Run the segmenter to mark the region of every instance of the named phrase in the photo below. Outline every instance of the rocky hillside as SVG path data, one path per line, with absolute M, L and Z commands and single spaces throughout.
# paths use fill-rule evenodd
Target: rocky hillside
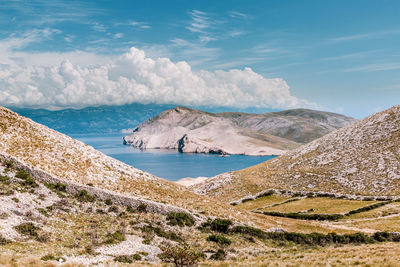
M 308 142 L 339 128 L 353 121 L 354 119 L 337 114 L 310 110 L 292 110 L 262 114 L 253 114 L 229 112 L 225 113 L 211 113 L 180 107 L 166 111 L 138 126 L 132 133 L 124 138 L 124 143 L 141 149 L 158 148 L 176 149 L 182 152 L 233 154 L 260 155 L 279 155 L 298 146 L 302 143 Z
M 218 176 L 192 187 L 193 190 L 199 193 L 206 194 L 230 201 L 270 188 L 310 191 L 323 191 L 364 195 L 400 195 L 400 106 L 395 106 L 387 110 L 378 113 L 340 129 L 277 158 L 243 170 Z
M 353 118 L 334 113 L 307 109 L 294 109 L 277 112 L 271 112 L 263 114 L 231 113 L 221 113 L 220 115 L 229 118 L 234 122 L 241 127 L 250 129 L 259 132 L 281 137 L 302 144 L 307 143 L 325 135 L 342 127 L 355 121 Z
M 88 145 L 36 123 L 5 108 L 0 107 L 0 160 L 5 161 L 12 161 L 18 169 L 23 169 L 31 174 L 34 178 L 43 183 L 61 183 L 67 185 L 67 191 L 73 194 L 83 190 L 100 200 L 110 199 L 121 205 L 128 205 L 134 208 L 144 203 L 148 206 L 150 211 L 163 214 L 173 211 L 183 211 L 209 216 L 228 217 L 235 221 L 258 226 L 265 229 L 279 225 L 273 218 L 267 218 L 239 210 L 231 206 L 194 193 L 177 184 L 154 176 L 148 173 L 141 171 L 105 155 Z M 288 221 L 288 229 L 298 226 Z
M 347 261 L 351 262 L 362 245 L 368 255 L 372 251 L 383 250 L 397 260 L 397 247 L 392 244 L 377 244 L 372 247 L 364 243 L 393 241 L 400 242 L 400 236 L 396 233 L 380 233 L 380 229 L 343 225 L 270 216 L 253 212 L 240 206 L 234 206 L 190 192 L 183 187 L 138 170 L 104 155 L 91 147 L 18 115 L 8 109 L 0 108 L 0 266 L 90 266 L 98 265 L 117 266 L 159 265 L 181 261 L 189 267 L 200 261 L 209 266 L 220 265 L 222 261 L 231 266 L 252 264 L 256 266 L 273 262 L 277 264 L 284 258 L 288 265 L 298 264 L 301 257 L 301 265 L 308 266 L 317 258 L 326 262 L 326 254 L 335 252 L 340 259 L 352 252 Z M 313 245 L 312 254 L 304 254 L 302 245 Z M 381 256 L 367 261 L 372 265 L 380 265 Z M 398 231 L 398 223 L 394 226 L 384 226 L 383 230 Z M 334 245 L 346 245 L 346 252 L 336 251 Z

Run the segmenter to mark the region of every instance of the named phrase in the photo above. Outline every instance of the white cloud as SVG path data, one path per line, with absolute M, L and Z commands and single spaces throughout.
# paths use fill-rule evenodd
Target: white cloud
M 366 72 L 385 71 L 396 70 L 400 69 L 400 63 L 394 62 L 395 63 L 389 62 L 391 63 L 379 63 L 369 64 L 352 68 L 346 69 L 345 72 Z
M 9 38 L 0 42 L 0 105 L 12 106 L 54 108 L 76 108 L 99 105 L 120 105 L 137 102 L 144 103 L 174 104 L 192 106 L 262 107 L 282 108 L 305 107 L 316 107 L 311 103 L 297 98 L 290 93 L 289 86 L 282 78 L 268 79 L 248 68 L 242 70 L 236 69 L 225 71 L 219 70 L 212 72 L 203 70 L 194 72 L 186 61 L 174 62 L 167 58 L 160 58 L 154 59 L 147 57 L 143 51 L 133 47 L 126 53 L 119 56 L 101 56 L 96 54 L 79 51 L 64 53 L 30 53 L 13 51 Z M 13 42 L 22 45 L 32 41 L 19 41 L 15 37 Z
M 133 21 L 129 20 L 131 21 L 115 23 L 114 25 L 117 26 L 129 26 L 140 29 L 148 29 L 152 27 L 146 22 L 137 21 Z
M 119 39 L 119 38 L 123 38 L 124 36 L 124 34 L 122 33 L 116 33 L 115 35 L 114 33 L 114 38 Z
M 241 18 L 241 19 L 245 18 L 249 18 L 249 14 L 248 16 L 247 14 L 236 11 L 232 11 L 228 12 L 228 15 L 233 18 Z

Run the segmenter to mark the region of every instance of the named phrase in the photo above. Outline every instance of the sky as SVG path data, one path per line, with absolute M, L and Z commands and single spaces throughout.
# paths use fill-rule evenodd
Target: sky
M 52 109 L 75 108 L 103 105 L 122 105 L 136 102 L 196 106 L 211 106 L 233 108 L 263 108 L 284 109 L 302 107 L 326 110 L 361 118 L 400 103 L 400 0 L 348 0 L 326 1 L 269 0 L 167 1 L 115 1 L 10 0 L 0 4 L 0 105 Z

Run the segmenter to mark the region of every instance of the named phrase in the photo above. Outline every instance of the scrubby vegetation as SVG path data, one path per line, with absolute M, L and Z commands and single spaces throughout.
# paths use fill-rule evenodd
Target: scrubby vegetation
M 114 261 L 124 263 L 133 263 L 134 261 L 138 261 L 142 259 L 141 255 L 136 253 L 137 254 L 129 255 L 121 255 L 114 258 Z
M 89 195 L 87 191 L 86 190 L 82 190 L 78 192 L 75 196 L 79 201 L 84 202 L 91 202 L 95 201 L 95 198 L 93 196 Z
M 308 220 L 338 220 L 344 218 L 345 215 L 339 214 L 319 214 L 299 213 L 287 213 L 271 211 L 266 211 L 261 213 L 271 216 L 284 217 L 297 219 Z
M 105 239 L 104 244 L 115 244 L 123 241 L 127 239 L 126 238 L 124 233 L 120 231 L 115 231 L 117 232 L 107 234 L 106 237 L 106 241 Z
M 222 246 L 229 245 L 231 244 L 231 240 L 221 235 L 213 234 L 211 235 L 209 235 L 206 240 L 209 241 L 217 243 L 217 244 Z
M 217 218 L 213 220 L 209 219 L 201 225 L 200 229 L 210 229 L 210 230 L 222 233 L 227 233 L 230 226 L 233 224 L 231 220 L 227 219 L 226 219 Z
M 159 256 L 162 261 L 169 263 L 173 263 L 176 267 L 193 266 L 201 259 L 205 257 L 204 253 L 200 250 L 196 249 L 185 243 L 185 244 L 178 245 L 174 246 L 173 244 L 164 244 L 161 248 L 162 252 Z
M 182 226 L 180 227 L 186 226 L 190 227 L 194 225 L 195 221 L 195 220 L 190 214 L 183 212 L 170 212 L 169 214 L 168 212 L 167 218 L 169 225 L 173 226 L 175 225 Z

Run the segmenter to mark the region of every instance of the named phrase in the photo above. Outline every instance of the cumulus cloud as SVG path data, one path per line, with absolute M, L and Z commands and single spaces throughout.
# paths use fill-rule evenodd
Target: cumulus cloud
M 88 106 L 107 105 L 120 105 L 137 102 L 145 103 L 172 104 L 194 106 L 258 107 L 289 108 L 303 106 L 313 106 L 313 104 L 297 98 L 290 93 L 289 86 L 282 78 L 268 79 L 248 68 L 241 70 L 235 69 L 228 71 L 194 71 L 186 61 L 174 62 L 167 58 L 160 58 L 154 59 L 147 57 L 142 50 L 132 47 L 128 52 L 116 57 L 109 57 L 106 61 L 103 57 L 81 52 L 77 52 L 50 54 L 31 54 L 19 52 L 13 52 L 6 49 L 0 50 L 0 58 L 6 59 L 0 66 L 0 104 L 9 106 L 53 108 L 79 108 Z M 85 58 L 95 63 L 98 58 L 97 65 L 84 64 Z

